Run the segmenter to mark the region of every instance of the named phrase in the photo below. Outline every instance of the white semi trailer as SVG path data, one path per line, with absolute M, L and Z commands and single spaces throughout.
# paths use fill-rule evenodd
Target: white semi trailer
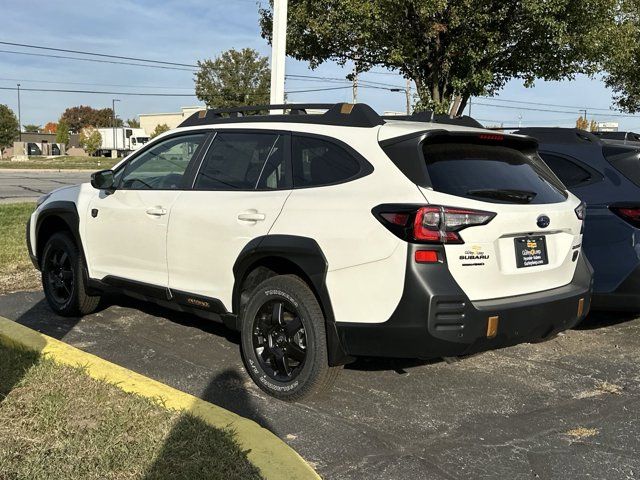
M 141 148 L 145 144 L 149 141 L 149 137 L 144 130 L 140 128 L 120 127 L 116 128 L 97 128 L 102 138 L 102 142 L 100 147 L 96 153 L 102 156 L 111 156 L 114 149 L 119 156 L 123 156 Z

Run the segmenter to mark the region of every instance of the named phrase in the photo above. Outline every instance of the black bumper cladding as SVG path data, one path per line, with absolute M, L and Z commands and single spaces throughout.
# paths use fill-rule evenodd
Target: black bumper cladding
M 381 324 L 335 323 L 343 346 L 348 355 L 379 356 L 406 358 L 432 358 L 464 355 L 480 351 L 544 338 L 577 325 L 589 312 L 593 270 L 583 255 L 578 256 L 574 277 L 569 285 L 546 291 L 501 299 L 471 302 L 453 278 L 446 264 L 418 264 L 413 261 L 415 251 L 419 246 L 409 245 L 404 291 L 398 306 L 389 320 Z M 444 248 L 441 253 L 444 259 Z
M 34 266 L 37 270 L 41 270 L 40 269 L 39 263 L 37 258 L 32 252 L 32 248 L 30 236 L 30 226 L 31 218 L 28 219 L 26 226 L 26 244 L 28 251 L 29 256 Z
M 595 293 L 593 296 L 593 310 L 624 311 L 636 312 L 640 311 L 640 267 L 636 267 L 628 276 L 613 292 L 607 293 Z

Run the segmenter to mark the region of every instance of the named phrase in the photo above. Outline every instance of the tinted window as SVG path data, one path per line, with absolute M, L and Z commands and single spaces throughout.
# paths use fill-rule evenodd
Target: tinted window
M 205 190 L 242 190 L 287 188 L 287 175 L 284 150 L 284 135 L 261 133 L 222 132 L 217 134 L 203 161 L 201 168 L 196 178 L 195 188 Z
M 444 144 L 428 144 L 423 147 L 427 168 L 434 190 L 453 195 L 484 201 L 498 203 L 530 203 L 535 204 L 563 202 L 566 198 L 565 193 L 554 185 L 554 180 L 545 167 L 539 167 L 529 158 L 517 150 L 503 147 L 448 143 Z
M 294 136 L 292 140 L 292 155 L 294 187 L 305 187 L 327 185 L 342 182 L 356 176 L 360 171 L 360 163 L 340 146 L 324 140 L 312 137 Z
M 131 160 L 126 166 L 122 174 L 121 182 L 119 188 L 136 190 L 155 189 L 179 189 L 182 185 L 182 178 L 189 163 L 195 155 L 206 137 L 206 133 L 201 133 L 171 138 L 160 142 Z
M 610 163 L 628 179 L 640 187 L 640 149 L 620 146 L 603 146 L 603 155 Z
M 555 155 L 544 153 L 540 153 L 540 155 L 545 162 L 564 184 L 566 186 L 570 188 L 588 182 L 592 179 L 592 175 L 586 170 L 569 160 Z

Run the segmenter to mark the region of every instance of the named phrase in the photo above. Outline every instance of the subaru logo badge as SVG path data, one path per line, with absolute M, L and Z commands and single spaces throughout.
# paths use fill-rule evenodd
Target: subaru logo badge
M 550 224 L 550 219 L 548 216 L 544 215 L 540 215 L 537 219 L 537 226 L 540 228 L 545 228 L 549 226 Z

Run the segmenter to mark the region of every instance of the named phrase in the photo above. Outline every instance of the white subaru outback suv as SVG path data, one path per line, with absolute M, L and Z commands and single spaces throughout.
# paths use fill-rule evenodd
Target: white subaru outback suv
M 266 107 L 203 111 L 192 116 L 176 129 L 153 140 L 112 169 L 94 173 L 90 183 L 59 189 L 41 198 L 27 226 L 28 249 L 40 272 L 49 306 L 60 315 L 83 316 L 96 308 L 101 294 L 112 289 L 218 321 L 240 331 L 242 356 L 248 372 L 260 388 L 280 399 L 297 400 L 328 388 L 342 365 L 359 356 L 430 358 L 460 355 L 547 337 L 575 325 L 589 312 L 592 270 L 581 252 L 584 208 L 538 157 L 534 139 L 482 130 L 470 119 L 424 122 L 419 116 L 394 119 L 382 118 L 365 104 L 287 106 L 288 114 L 242 116 L 242 112 Z M 326 108 L 324 114 L 305 114 L 304 107 Z

